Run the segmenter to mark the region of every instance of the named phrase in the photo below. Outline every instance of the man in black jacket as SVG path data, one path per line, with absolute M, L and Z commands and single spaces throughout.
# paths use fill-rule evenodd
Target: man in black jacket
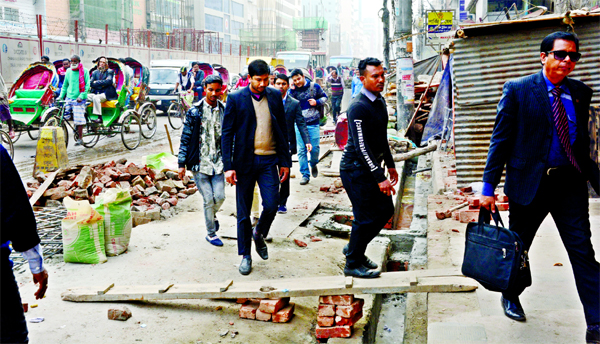
M 48 274 L 43 265 L 43 259 L 40 246 L 40 240 L 37 233 L 36 221 L 20 177 L 10 157 L 4 147 L 0 145 L 0 176 L 1 180 L 0 197 L 0 230 L 1 236 L 0 263 L 1 281 L 0 296 L 0 343 L 28 343 L 28 332 L 18 287 L 12 270 L 13 264 L 9 257 L 11 250 L 10 246 L 17 251 L 22 252 L 23 257 L 28 260 L 34 283 L 39 284 L 38 290 L 34 293 L 37 300 L 43 298 L 47 288 L 48 280 Z
M 289 77 L 284 74 L 277 73 L 274 86 L 281 92 L 285 110 L 289 146 L 291 155 L 296 154 L 296 137 L 294 125 L 296 125 L 304 142 L 307 142 L 306 146 L 309 153 L 312 149 L 309 139 L 308 130 L 306 124 L 300 105 L 299 101 L 288 95 L 289 83 Z M 281 183 L 280 194 L 280 198 L 278 212 L 282 214 L 287 213 L 287 200 L 290 194 L 290 183 L 289 178 Z
M 93 103 L 93 114 L 100 116 L 102 115 L 101 104 L 108 100 L 116 100 L 118 97 L 114 84 L 114 71 L 108 67 L 108 61 L 106 57 L 103 56 L 98 59 L 98 68 L 92 74 L 90 82 L 90 90 L 87 99 Z
M 506 170 L 504 190 L 509 199 L 510 224 L 509 229 L 517 233 L 523 242 L 524 250 L 528 251 L 539 227 L 548 214 L 552 215 L 569 256 L 588 328 L 587 343 L 600 343 L 600 267 L 592 247 L 587 184 L 588 180 L 596 192 L 600 192 L 598 165 L 590 158 L 588 124 L 590 104 L 593 90 L 581 82 L 567 77 L 573 70 L 580 57 L 578 38 L 572 33 L 556 32 L 547 36 L 541 43 L 540 54 L 542 70 L 535 74 L 506 82 L 497 110 L 497 115 L 484 172 L 481 206 L 495 211 L 494 190 L 499 183 L 505 166 Z M 527 286 L 517 282 L 503 293 L 501 300 L 505 315 L 513 320 L 522 321 L 526 319 L 519 297 Z
M 364 86 L 361 92 L 351 104 L 347 111 L 348 116 L 349 134 L 348 141 L 341 160 L 340 173 L 341 179 L 353 206 L 354 219 L 349 244 L 343 249 L 346 256 L 346 264 L 344 270 L 345 275 L 363 278 L 372 278 L 380 276 L 380 272 L 373 270 L 379 267 L 364 254 L 370 241 L 374 239 L 393 215 L 394 209 L 391 195 L 396 193 L 394 187 L 399 179 L 387 140 L 387 126 L 388 118 L 385 101 L 380 94 L 383 90 L 385 82 L 384 70 L 380 61 L 374 58 L 367 58 L 359 62 L 360 78 Z M 386 178 L 384 169 L 380 166 L 383 160 L 386 164 L 390 179 Z
M 251 273 L 251 243 L 253 237 L 257 252 L 262 259 L 268 259 L 267 247 L 264 240 L 276 215 L 279 198 L 279 184 L 288 178 L 291 164 L 284 108 L 280 92 L 268 86 L 269 78 L 269 66 L 264 60 L 254 60 L 248 67 L 251 85 L 229 95 L 227 102 L 223 121 L 222 136 L 223 159 L 226 181 L 236 186 L 236 197 L 238 238 L 238 254 L 244 256 L 238 270 L 244 275 Z M 263 203 L 263 210 L 256 226 L 252 231 L 250 216 L 254 186 L 258 183 Z
M 219 224 L 216 215 L 225 199 L 223 165 L 221 145 L 221 131 L 224 109 L 224 104 L 219 100 L 222 95 L 223 81 L 219 75 L 210 75 L 205 79 L 206 97 L 194 104 L 187 113 L 181 137 L 178 157 L 179 171 L 179 178 L 183 179 L 187 167 L 192 173 L 196 184 L 204 200 L 204 213 L 207 232 L 206 240 L 213 245 L 223 247 L 223 243 L 216 234 L 219 229 Z

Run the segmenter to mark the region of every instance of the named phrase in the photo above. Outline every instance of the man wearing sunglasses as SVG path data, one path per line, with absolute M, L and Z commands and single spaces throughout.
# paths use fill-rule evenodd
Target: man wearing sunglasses
M 567 77 L 572 72 L 580 58 L 578 38 L 574 34 L 556 31 L 542 40 L 540 53 L 542 72 L 506 82 L 503 89 L 483 177 L 482 206 L 495 212 L 494 189 L 499 184 L 505 164 L 506 172 L 504 191 L 509 198 L 510 230 L 518 233 L 523 242 L 524 248 L 528 252 L 538 228 L 547 215 L 551 214 L 568 254 L 572 267 L 579 296 L 582 303 L 587 324 L 586 343 L 600 343 L 599 325 L 600 321 L 600 266 L 596 260 L 591 241 L 587 180 L 596 192 L 600 194 L 598 165 L 590 158 L 588 122 L 592 90 L 581 82 Z M 502 294 L 501 302 L 506 316 L 516 321 L 525 321 L 526 317 L 518 297 L 531 282 L 530 276 L 524 276 Z

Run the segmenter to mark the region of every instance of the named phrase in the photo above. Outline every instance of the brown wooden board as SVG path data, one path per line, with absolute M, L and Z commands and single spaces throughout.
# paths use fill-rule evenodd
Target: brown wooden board
M 87 302 L 100 302 L 156 300 L 191 299 L 226 299 L 249 298 L 273 298 L 352 294 L 378 294 L 420 292 L 458 292 L 471 291 L 477 289 L 477 283 L 472 279 L 462 276 L 458 269 L 426 270 L 382 273 L 380 277 L 373 279 L 364 279 L 354 278 L 351 286 L 347 285 L 345 276 L 308 277 L 308 278 L 270 280 L 266 281 L 234 281 L 225 292 L 221 292 L 224 283 L 198 284 L 175 284 L 163 293 L 164 285 L 127 285 L 115 286 L 100 296 L 97 291 L 105 290 L 107 286 L 70 288 L 61 295 L 64 301 Z M 262 292 L 261 288 L 268 291 Z
M 32 196 L 30 199 L 30 205 L 33 206 L 39 199 L 52 183 L 54 180 L 56 176 L 61 170 L 62 169 L 58 169 L 57 171 L 52 172 L 48 175 L 46 179 L 40 186 Z

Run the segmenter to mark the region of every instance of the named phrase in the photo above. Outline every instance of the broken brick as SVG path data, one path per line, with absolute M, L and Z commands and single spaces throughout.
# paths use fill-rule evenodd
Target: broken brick
M 272 314 L 275 313 L 284 307 L 289 303 L 289 297 L 285 297 L 287 298 L 269 299 L 261 299 L 259 309 L 263 312 Z
M 178 203 L 178 199 L 176 198 L 170 198 L 166 200 L 167 202 L 173 206 L 176 206 Z
M 154 186 L 154 184 L 150 177 L 149 176 L 145 176 L 143 179 L 146 184 L 146 186 Z
M 115 161 L 112 161 L 108 162 L 104 164 L 104 168 L 106 168 L 115 167 L 116 165 Z
M 284 323 L 290 321 L 294 314 L 295 303 L 289 303 L 288 305 L 272 315 L 272 321 L 276 323 Z
M 479 214 L 479 210 L 477 209 L 467 209 L 459 212 L 459 220 L 461 223 L 465 223 L 474 222 L 478 221 Z
M 336 316 L 335 319 L 335 325 L 338 326 L 343 326 L 345 325 L 352 326 L 362 318 L 363 314 L 362 310 L 357 313 L 351 318 L 345 318 L 340 316 Z
M 108 183 L 105 186 L 105 187 L 110 188 L 116 188 L 117 185 L 116 182 L 112 181 Z
M 193 195 L 197 190 L 197 188 L 193 187 L 192 188 L 188 188 L 185 190 L 183 190 L 184 193 L 188 195 Z
M 468 200 L 469 204 L 469 208 L 472 209 L 479 209 L 480 205 L 480 199 L 477 197 L 469 197 Z
M 304 242 L 300 240 L 296 239 L 294 239 L 295 244 L 300 247 L 307 247 L 307 244 Z
M 176 196 L 179 198 L 184 199 L 188 197 L 189 196 L 185 194 L 180 192 L 180 194 L 179 192 Z
M 242 304 L 246 303 L 249 299 L 245 298 L 239 298 L 235 301 L 237 302 L 235 303 Z
M 36 189 L 40 187 L 40 183 L 36 181 L 32 181 L 34 182 L 27 182 L 27 187 L 30 188 L 34 188 Z
M 256 319 L 256 313 L 259 307 L 259 303 L 257 302 L 247 302 L 249 303 L 242 304 L 240 308 L 239 313 L 240 318 L 252 319 Z
M 318 307 L 318 316 L 335 316 L 335 305 L 331 304 L 320 304 Z
M 147 175 L 147 171 L 144 169 L 137 166 L 133 163 L 131 163 L 126 166 L 127 172 L 131 174 L 133 176 L 145 176 Z
M 311 236 L 310 238 L 311 242 L 318 242 L 322 241 L 322 239 L 315 236 Z
M 66 191 L 66 188 L 62 186 L 54 188 L 48 189 L 43 193 L 44 198 L 45 197 L 50 197 L 57 193 Z
M 496 196 L 496 201 L 499 203 L 508 203 L 508 196 L 507 196 L 503 194 L 500 194 Z
M 99 184 L 94 184 L 94 186 L 92 188 L 92 194 L 95 196 L 97 196 L 103 191 L 103 187 L 98 185 Z
M 272 315 L 271 313 L 267 313 L 260 310 L 260 307 L 256 312 L 256 320 L 265 321 L 271 321 Z
M 130 187 L 130 186 L 129 182 L 125 181 L 120 181 L 119 184 L 122 189 L 129 189 Z
M 108 182 L 112 181 L 111 177 L 109 177 L 109 176 L 105 174 L 106 175 L 101 176 L 99 180 L 100 183 L 105 184 L 110 183 Z
M 345 306 L 337 306 L 336 309 L 336 315 L 346 318 L 351 318 L 357 313 L 361 311 L 364 304 L 364 300 L 362 299 L 355 299 L 355 300 L 351 305 Z
M 132 314 L 128 307 L 124 306 L 120 306 L 118 307 L 112 308 L 108 310 L 108 319 L 113 320 L 125 321 L 129 319 L 132 315 Z
M 460 191 L 464 193 L 468 193 L 473 192 L 473 191 L 471 186 L 467 186 L 469 187 L 460 188 Z
M 320 339 L 327 338 L 347 338 L 351 337 L 352 331 L 352 326 L 343 326 L 325 327 L 317 326 L 316 331 L 316 338 Z
M 129 181 L 131 178 L 132 177 L 131 174 L 127 173 L 122 173 L 124 174 L 120 174 L 118 178 L 119 181 Z
M 457 171 L 455 170 L 457 169 L 449 169 L 448 172 L 447 171 L 449 177 L 454 176 L 456 176 Z
M 437 219 L 442 220 L 446 218 L 445 213 L 444 211 L 436 211 L 436 215 Z
M 320 296 L 319 301 L 322 304 L 329 304 L 342 306 L 346 306 L 351 305 L 354 301 L 354 297 L 351 293 L 346 295 L 336 295 Z
M 509 209 L 509 203 L 495 203 L 499 210 L 500 211 L 508 211 Z
M 171 205 L 168 203 L 166 202 L 161 205 L 162 209 L 167 210 L 169 209 Z
M 318 326 L 326 327 L 330 327 L 334 325 L 335 319 L 335 317 L 333 316 L 317 316 L 317 322 Z
M 330 190 L 330 186 L 321 186 L 320 189 L 320 191 L 324 192 L 328 192 Z
M 144 194 L 147 196 L 149 196 L 153 194 L 158 193 L 158 189 L 157 191 L 156 187 L 152 186 L 152 187 L 147 188 L 144 190 Z
M 131 181 L 131 185 L 138 185 L 144 188 L 146 188 L 146 184 L 142 177 L 141 176 L 137 176 Z

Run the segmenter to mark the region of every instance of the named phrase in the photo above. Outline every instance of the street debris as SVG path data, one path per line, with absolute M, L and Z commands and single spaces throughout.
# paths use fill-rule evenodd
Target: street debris
M 29 322 L 32 323 L 40 323 L 44 321 L 46 319 L 43 317 L 37 317 L 29 319 Z
M 304 242 L 300 240 L 296 239 L 294 239 L 295 244 L 300 247 L 307 247 L 308 245 Z
M 125 321 L 129 319 L 132 315 L 132 314 L 129 308 L 125 306 L 120 306 L 118 307 L 112 308 L 108 310 L 108 319 L 111 320 Z

